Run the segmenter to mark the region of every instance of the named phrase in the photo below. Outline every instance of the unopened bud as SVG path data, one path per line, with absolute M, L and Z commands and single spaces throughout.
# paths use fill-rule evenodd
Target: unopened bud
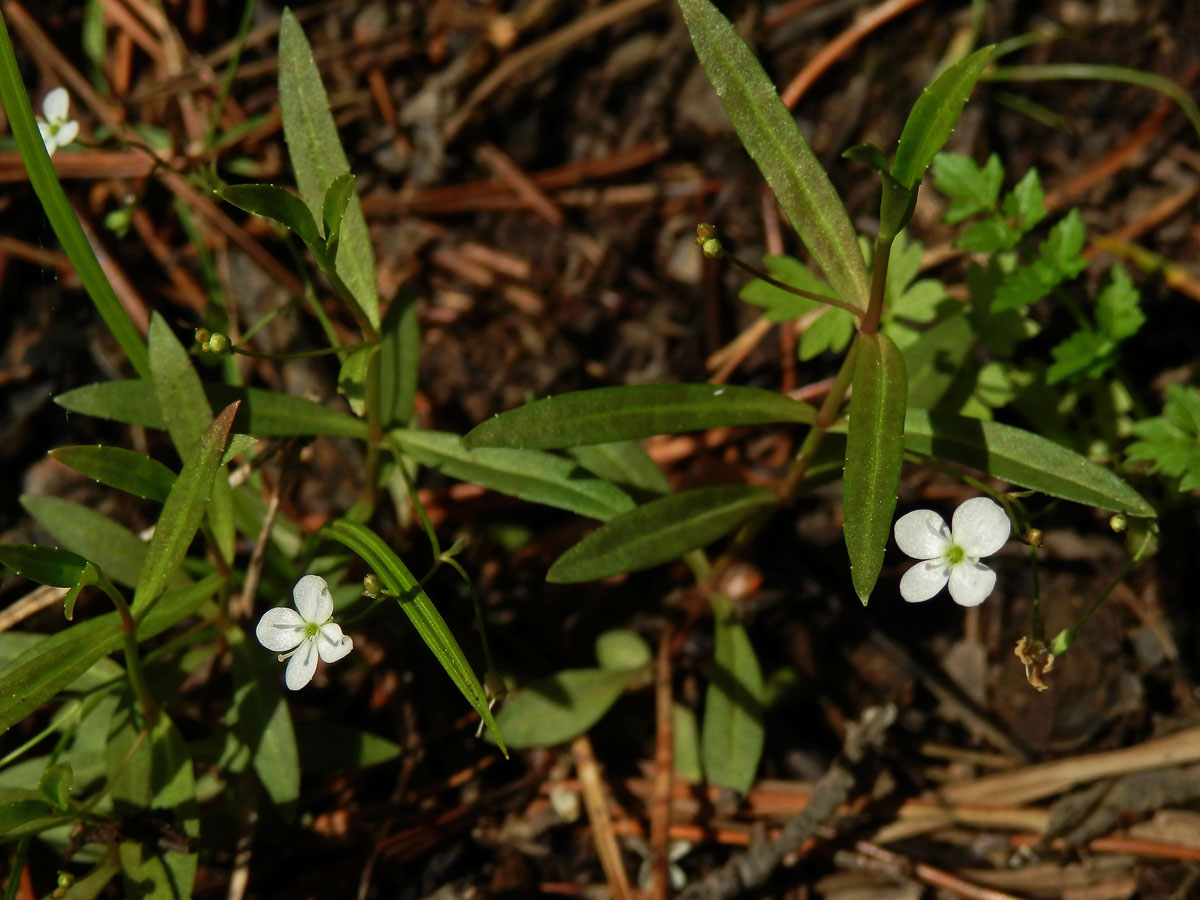
M 711 259 L 721 259 L 724 255 L 724 250 L 720 241 L 715 238 L 709 238 L 702 243 L 701 248 L 705 257 Z
M 697 230 L 696 244 L 702 246 L 707 241 L 716 237 L 717 230 L 715 225 L 704 223 L 697 224 Z
M 218 354 L 224 354 L 229 352 L 232 344 L 226 335 L 219 333 L 214 333 L 207 342 L 206 347 L 210 352 Z
M 1044 536 L 1042 529 L 1032 528 L 1026 533 L 1026 542 L 1033 547 L 1039 547 L 1043 544 Z
M 197 343 L 201 345 L 207 345 L 210 339 L 211 335 L 208 329 L 200 327 L 195 329 L 194 336 Z
M 1116 533 L 1120 533 L 1125 531 L 1128 525 L 1128 521 L 1127 516 L 1123 513 L 1116 513 L 1110 518 L 1109 523 L 1111 529 Z
M 376 599 L 382 587 L 380 580 L 375 573 L 370 573 L 363 577 L 363 588 L 364 594 Z

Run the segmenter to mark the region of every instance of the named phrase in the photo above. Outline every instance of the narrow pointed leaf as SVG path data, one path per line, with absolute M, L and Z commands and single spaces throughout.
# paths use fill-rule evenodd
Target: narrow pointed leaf
M 326 193 L 338 177 L 349 173 L 349 165 L 341 144 L 311 48 L 300 25 L 291 11 L 285 9 L 280 26 L 279 53 L 279 98 L 283 129 L 301 198 L 308 207 L 314 220 L 322 219 Z M 339 232 L 336 270 L 373 326 L 379 328 L 379 303 L 375 277 L 375 262 L 369 235 L 359 199 L 351 189 Z
M 236 402 L 225 408 L 212 422 L 186 461 L 162 508 L 135 591 L 131 609 L 139 616 L 160 596 L 184 558 L 208 506 L 237 407 Z
M 0 544 L 0 562 L 19 575 L 37 583 L 50 586 L 72 588 L 78 583 L 89 563 L 86 559 L 70 551 L 57 548 L 24 544 Z
M 754 159 L 789 220 L 835 290 L 845 302 L 865 311 L 869 295 L 869 280 L 853 226 L 829 178 L 804 139 L 792 115 L 779 98 L 776 89 L 754 55 L 729 22 L 709 0 L 678 0 L 699 58 L 744 146 Z
M 23 508 L 64 547 L 95 563 L 112 579 L 118 583 L 131 586 L 136 584 L 144 565 L 148 545 L 127 528 L 88 507 L 55 497 L 24 495 L 19 499 Z
M 403 286 L 393 300 L 383 323 L 380 353 L 380 408 L 384 427 L 406 426 L 411 418 L 416 391 L 420 345 L 420 334 L 415 286 L 410 282 Z
M 168 467 L 143 454 L 117 447 L 104 445 L 75 445 L 51 449 L 48 454 L 62 464 L 100 483 L 139 497 L 161 503 L 165 500 L 177 476 Z
M 907 392 L 906 375 L 903 358 L 893 342 L 885 334 L 859 334 L 847 441 L 843 496 L 844 536 L 850 559 L 852 581 L 860 600 L 866 604 L 877 579 L 891 527 L 902 463 L 905 407 Z
M 387 590 L 401 598 L 399 604 L 422 638 L 467 700 L 480 716 L 502 751 L 507 756 L 504 740 L 495 723 L 483 688 L 449 627 L 415 577 L 386 543 L 366 525 L 346 519 L 339 519 L 325 526 L 321 533 L 341 543 L 358 555 L 379 577 Z
M 652 436 L 718 427 L 785 422 L 811 424 L 816 411 L 808 405 L 770 391 L 750 387 L 697 384 L 646 384 L 579 391 L 537 400 L 491 418 L 472 429 L 462 440 L 467 447 L 499 447 L 545 449 L 558 449 L 636 439 Z
M 391 433 L 404 453 L 422 464 L 460 480 L 476 483 L 495 491 L 601 520 L 607 520 L 634 507 L 633 500 L 613 484 L 586 471 L 571 460 L 540 451 L 497 448 L 465 449 L 456 433 L 397 429 Z
M 705 774 L 709 784 L 732 789 L 745 795 L 753 784 L 764 743 L 763 708 L 763 682 L 759 663 L 744 627 L 734 616 L 732 605 L 727 598 L 713 597 L 715 641 L 714 671 L 707 690 L 701 736 L 701 749 Z
M 244 211 L 276 221 L 297 235 L 317 260 L 324 260 L 325 242 L 319 233 L 311 211 L 304 201 L 291 192 L 271 184 L 228 185 L 215 191 L 221 198 Z
M 905 420 L 905 445 L 908 450 L 972 467 L 1015 485 L 1097 508 L 1121 512 L 1140 517 L 1154 517 L 1156 513 L 1153 507 L 1121 478 L 1108 469 L 1037 434 L 1004 424 L 925 410 L 908 409 Z
M 263 437 L 272 436 L 332 435 L 366 439 L 368 432 L 367 422 L 297 396 L 254 388 L 239 388 L 223 385 L 205 385 L 205 394 L 213 408 L 222 408 L 236 400 L 242 402 L 233 426 L 237 431 Z M 151 382 L 139 380 L 118 380 L 82 386 L 57 396 L 55 402 L 70 412 L 163 430 L 166 424 Z
M 336 247 L 340 236 L 340 229 L 349 203 L 354 194 L 355 177 L 347 171 L 333 179 L 324 196 L 322 207 L 322 215 L 326 245 L 332 249 Z
M 634 441 L 621 441 L 609 443 L 575 447 L 568 450 L 569 455 L 590 472 L 624 487 L 656 494 L 670 493 L 671 486 L 663 471 L 640 444 Z
M 673 560 L 724 536 L 755 515 L 777 504 L 776 494 L 768 488 L 740 485 L 701 488 L 660 498 L 615 517 L 559 557 L 546 576 L 548 581 L 560 583 L 587 581 L 645 569 Z

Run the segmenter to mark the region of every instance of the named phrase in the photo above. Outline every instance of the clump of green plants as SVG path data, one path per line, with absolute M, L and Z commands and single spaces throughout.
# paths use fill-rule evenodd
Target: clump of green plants
M 588 390 L 539 399 L 485 421 L 464 435 L 420 429 L 413 412 L 420 339 L 412 290 L 381 304 L 365 220 L 308 43 L 294 17 L 285 13 L 280 40 L 280 106 L 298 193 L 270 184 L 222 185 L 215 193 L 227 203 L 271 220 L 301 241 L 311 264 L 304 295 L 233 338 L 215 310 L 190 349 L 157 313 L 143 342 L 103 276 L 58 184 L 4 33 L 0 33 L 0 92 L 35 190 L 87 290 L 128 358 L 136 377 L 80 387 L 55 398 L 69 412 L 165 431 L 176 453 L 170 464 L 114 446 L 63 447 L 52 452 L 60 462 L 112 489 L 157 503 L 157 523 L 148 541 L 89 508 L 50 497 L 23 497 L 25 508 L 59 546 L 0 545 L 0 562 L 31 581 L 64 589 L 66 626 L 52 634 L 0 633 L 0 732 L 22 735 L 0 758 L 0 836 L 17 844 L 15 873 L 35 836 L 61 851 L 94 895 L 118 874 L 149 897 L 189 897 L 197 870 L 200 805 L 222 801 L 232 808 L 258 787 L 285 821 L 297 814 L 305 743 L 338 739 L 296 728 L 283 689 L 303 689 L 323 662 L 354 664 L 352 630 L 381 604 L 397 604 L 448 675 L 498 751 L 566 742 L 594 725 L 624 693 L 650 684 L 651 651 L 642 636 L 619 629 L 599 636 L 596 667 L 560 671 L 509 696 L 490 658 L 483 615 L 465 651 L 425 588 L 443 567 L 461 575 L 465 595 L 475 597 L 456 544 L 444 549 L 414 489 L 421 468 L 597 521 L 597 527 L 549 566 L 547 580 L 568 585 L 639 571 L 683 559 L 711 608 L 715 649 L 702 712 L 676 704 L 676 763 L 687 776 L 745 792 L 756 777 L 770 692 L 735 602 L 719 588 L 731 565 L 814 483 L 842 469 L 844 537 L 851 584 L 864 605 L 875 597 L 889 537 L 917 561 L 901 579 L 900 596 L 919 603 L 943 591 L 964 607 L 984 602 L 997 576 L 982 560 L 1015 537 L 1038 550 L 1028 498 L 1039 495 L 1113 512 L 1136 533 L 1135 559 L 1153 534 L 1154 508 L 1108 465 L 1131 430 L 1142 439 L 1129 452 L 1189 486 L 1197 481 L 1195 392 L 1172 393 L 1164 419 L 1131 423 L 1119 348 L 1143 323 L 1137 289 L 1124 269 L 1114 268 L 1092 305 L 1070 290 L 1085 268 L 1083 224 L 1073 211 L 1049 225 L 1038 174 L 1029 171 L 1004 193 L 1001 162 L 939 154 L 993 51 L 983 47 L 949 66 L 916 100 L 893 154 L 861 145 L 845 155 L 876 172 L 882 188 L 876 235 L 858 236 L 835 189 L 751 51 L 709 0 L 678 0 L 698 54 L 735 127 L 814 262 L 776 255 L 741 295 L 775 322 L 803 323 L 800 358 L 841 357 L 832 384 L 817 407 L 764 389 L 735 385 L 649 384 Z M 805 428 L 797 456 L 773 485 L 723 485 L 676 491 L 639 442 L 647 437 L 725 426 Z M 316 434 L 350 438 L 364 447 L 361 498 L 314 534 L 303 534 L 264 503 L 263 465 Z M 303 305 L 322 325 L 351 413 L 243 383 L 223 360 L 236 353 L 271 358 L 253 347 L 259 327 Z M 922 245 L 904 232 L 929 167 L 969 263 L 965 301 L 921 273 Z M 219 655 L 232 659 L 227 714 L 186 741 L 176 722 L 179 674 Z M 931 509 L 894 516 L 904 460 L 956 473 L 981 492 L 946 519 Z M 418 577 L 372 521 L 389 500 L 403 521 L 415 509 L 435 562 Z M 1047 637 L 1035 603 L 1024 656 L 1034 681 L 1077 639 L 1079 625 Z M 1024 350 L 1040 330 L 1032 305 L 1048 296 L 1060 301 L 1076 327 L 1040 361 Z M 1084 432 L 1061 419 L 1086 402 L 1114 404 L 1123 414 Z M 343 343 L 316 297 L 331 290 L 358 329 L 353 342 Z M 355 733 L 353 765 L 388 758 L 400 750 L 379 736 Z M 100 590 L 114 610 L 74 621 L 74 601 L 85 587 Z M 165 840 L 154 846 L 116 827 L 136 816 L 155 816 Z M 709 258 L 731 258 L 715 226 L 701 225 L 697 242 Z M 996 421 L 1010 407 L 1029 428 Z M 1014 487 L 995 492 L 980 473 Z

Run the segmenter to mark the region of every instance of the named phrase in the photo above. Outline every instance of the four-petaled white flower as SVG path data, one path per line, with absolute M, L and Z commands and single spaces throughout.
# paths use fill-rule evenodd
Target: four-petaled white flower
M 48 154 L 52 156 L 56 150 L 73 142 L 78 135 L 79 127 L 75 120 L 67 118 L 69 109 L 69 95 L 65 88 L 59 87 L 50 91 L 43 100 L 42 109 L 44 118 L 38 117 L 37 122 Z
M 949 530 L 941 516 L 930 510 L 916 510 L 901 517 L 893 527 L 897 545 L 907 555 L 922 561 L 910 568 L 901 579 L 900 593 L 907 602 L 920 602 L 930 599 L 948 584 L 952 599 L 963 607 L 975 606 L 983 602 L 995 587 L 996 573 L 978 561 L 998 551 L 1010 537 L 1009 519 L 1000 505 L 987 497 L 976 497 L 963 502 L 955 512 Z
M 285 684 L 291 690 L 299 690 L 309 683 L 315 671 L 318 656 L 328 664 L 345 657 L 353 648 L 351 637 L 344 635 L 340 626 L 332 622 L 333 600 L 325 579 L 315 575 L 305 575 L 295 585 L 293 597 L 296 608 L 279 607 L 266 611 L 256 627 L 257 640 L 267 649 L 279 653 L 279 661 L 288 660 L 285 675 Z

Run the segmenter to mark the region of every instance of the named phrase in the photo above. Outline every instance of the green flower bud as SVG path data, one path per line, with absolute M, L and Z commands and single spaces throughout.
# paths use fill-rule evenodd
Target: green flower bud
M 702 243 L 701 248 L 705 257 L 711 259 L 721 259 L 724 255 L 724 250 L 720 241 L 715 238 L 709 238 Z
M 209 340 L 207 344 L 207 349 L 211 352 L 218 354 L 224 354 L 230 352 L 232 344 L 226 335 L 219 333 L 214 333 Z
M 1111 529 L 1116 533 L 1120 533 L 1125 531 L 1128 525 L 1128 521 L 1127 516 L 1123 513 L 1116 513 L 1110 518 L 1109 523 Z
M 206 349 L 211 337 L 211 335 L 208 329 L 200 327 L 195 329 L 194 335 L 196 342 Z
M 697 231 L 696 244 L 702 246 L 707 241 L 716 237 L 717 229 L 713 224 L 702 223 L 697 225 Z
M 1030 546 L 1039 547 L 1042 545 L 1044 538 L 1044 534 L 1042 530 L 1035 528 L 1031 528 L 1026 535 L 1026 541 Z
M 375 573 L 370 573 L 363 577 L 363 588 L 364 594 L 376 599 L 382 587 L 381 581 Z

